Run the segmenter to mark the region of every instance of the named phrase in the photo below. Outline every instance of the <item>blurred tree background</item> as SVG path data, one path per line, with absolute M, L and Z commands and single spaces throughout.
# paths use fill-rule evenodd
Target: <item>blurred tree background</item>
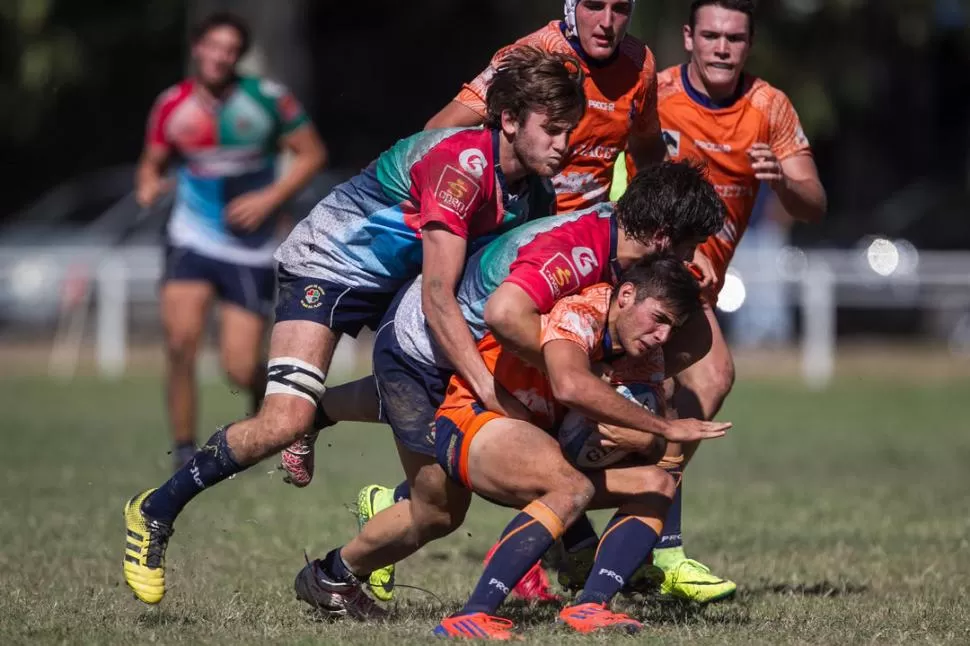
M 131 163 L 137 158 L 149 107 L 158 93 L 186 73 L 188 24 L 214 8 L 230 8 L 252 21 L 257 45 L 246 64 L 288 83 L 305 102 L 332 151 L 334 166 L 352 169 L 360 167 L 395 140 L 418 129 L 478 71 L 496 48 L 562 15 L 559 0 L 413 0 L 409 2 L 334 3 L 310 0 L 0 0 L 0 152 L 5 188 L 0 217 L 5 217 L 59 181 L 105 166 Z M 970 97 L 969 0 L 761 0 L 751 69 L 788 93 L 798 109 L 830 195 L 832 216 L 826 226 L 806 235 L 845 245 L 865 230 L 901 235 L 916 226 L 931 246 L 970 245 L 970 221 L 965 206 L 970 176 L 968 101 Z M 647 41 L 663 67 L 683 61 L 681 30 L 689 0 L 638 0 L 631 32 Z

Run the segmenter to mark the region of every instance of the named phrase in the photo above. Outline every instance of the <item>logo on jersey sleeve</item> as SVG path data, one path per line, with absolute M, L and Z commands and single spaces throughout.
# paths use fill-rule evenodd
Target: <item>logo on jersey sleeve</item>
M 469 209 L 480 191 L 480 187 L 476 181 L 458 169 L 450 165 L 446 165 L 439 178 L 435 191 L 435 196 L 441 207 L 453 212 L 462 219 L 466 217 Z
M 796 145 L 801 146 L 809 146 L 809 141 L 801 125 L 797 125 L 795 136 L 795 141 Z
M 580 287 L 579 277 L 573 265 L 563 253 L 559 252 L 550 258 L 542 267 L 540 271 L 550 288 L 554 298 L 577 291 Z
M 594 271 L 598 264 L 595 254 L 592 249 L 585 247 L 574 247 L 572 250 L 572 260 L 581 275 L 585 277 Z
M 458 158 L 459 164 L 463 170 L 477 178 L 481 178 L 487 165 L 487 162 L 484 154 L 481 150 L 474 148 L 464 150 L 460 153 Z
M 681 133 L 678 131 L 667 129 L 662 129 L 662 139 L 667 148 L 668 154 L 671 158 L 677 158 L 680 154 L 680 145 Z

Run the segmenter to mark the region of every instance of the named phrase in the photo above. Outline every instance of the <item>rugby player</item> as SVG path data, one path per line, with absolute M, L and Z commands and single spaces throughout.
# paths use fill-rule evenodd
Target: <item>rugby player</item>
M 427 315 L 437 341 L 456 369 L 472 383 L 482 387 L 475 393 L 500 412 L 495 386 L 461 315 L 454 292 L 465 265 L 466 248 L 531 219 L 550 214 L 555 198 L 548 180 L 562 165 L 570 133 L 582 115 L 585 104 L 578 63 L 573 59 L 528 48 L 507 57 L 496 74 L 488 95 L 489 120 L 486 128 L 427 131 L 398 142 L 359 175 L 334 189 L 294 230 L 276 252 L 279 268 L 279 300 L 271 342 L 266 394 L 257 416 L 219 428 L 191 461 L 159 488 L 145 491 L 130 499 L 125 509 L 127 535 L 124 560 L 125 580 L 143 602 L 158 603 L 165 594 L 164 555 L 176 516 L 199 492 L 240 472 L 286 446 L 311 429 L 334 349 L 342 333 L 354 336 L 365 326 L 375 329 L 395 293 L 419 272 L 430 304 Z
M 504 345 L 541 364 L 538 347 L 541 314 L 548 313 L 558 299 L 598 283 L 616 283 L 619 273 L 653 253 L 672 252 L 682 259 L 690 258 L 696 245 L 722 226 L 724 206 L 699 168 L 688 163 L 663 163 L 643 169 L 618 204 L 606 203 L 583 211 L 529 223 L 501 236 L 470 259 L 458 291 L 458 300 L 475 340 L 481 340 L 489 329 Z M 327 590 L 330 611 L 358 616 L 359 589 L 327 565 L 338 557 L 354 572 L 369 574 L 405 558 L 430 540 L 446 535 L 461 525 L 464 517 L 447 504 L 456 493 L 434 458 L 434 440 L 430 431 L 453 369 L 430 333 L 422 304 L 422 284 L 417 282 L 401 294 L 375 338 L 374 365 L 382 412 L 393 430 L 411 497 L 375 515 L 352 542 L 327 556 L 314 577 L 297 586 L 300 597 L 317 599 L 308 590 Z M 695 420 L 667 421 L 617 396 L 599 413 L 605 418 L 623 414 L 626 425 L 663 435 L 708 426 Z M 699 342 L 693 360 L 704 355 L 709 347 L 709 334 L 705 337 L 706 318 L 694 315 L 681 331 Z M 679 370 L 693 359 L 681 356 L 671 359 L 672 370 Z M 390 592 L 391 580 L 382 591 Z
M 673 406 L 681 416 L 713 420 L 733 385 L 735 374 L 733 360 L 712 308 L 731 260 L 747 226 L 761 182 L 767 182 L 792 217 L 805 222 L 817 222 L 824 216 L 827 200 L 807 140 L 794 107 L 783 92 L 743 70 L 754 39 L 754 0 L 693 0 L 683 32 L 684 46 L 689 56 L 688 63 L 666 69 L 658 75 L 660 120 L 670 159 L 692 159 L 704 163 L 717 190 L 727 206 L 727 219 L 722 230 L 698 247 L 693 262 L 703 273 L 702 285 L 708 294 L 705 310 L 713 334 L 711 352 L 677 377 Z M 704 603 L 728 597 L 736 591 L 736 583 L 713 575 L 707 567 L 685 555 L 682 544 L 681 521 L 681 480 L 659 546 L 654 552 L 654 564 L 665 572 L 661 592 Z M 685 445 L 681 454 L 684 465 L 689 461 L 697 446 Z M 635 172 L 632 162 L 626 162 L 628 172 Z
M 540 350 L 546 374 L 503 348 L 492 334 L 485 334 L 478 347 L 494 376 L 530 410 L 529 420 L 516 420 L 486 411 L 460 377 L 452 377 L 446 398 L 436 414 L 435 442 L 437 465 L 449 475 L 445 505 L 453 515 L 464 516 L 474 490 L 490 500 L 524 509 L 509 525 L 470 601 L 456 617 L 445 619 L 435 632 L 444 635 L 466 636 L 508 630 L 490 618 L 517 581 L 586 508 L 621 507 L 622 518 L 633 515 L 646 521 L 625 527 L 618 533 L 608 529 L 598 564 L 613 574 L 606 577 L 591 577 L 577 607 L 565 610 L 560 618 L 582 632 L 618 623 L 632 629 L 639 625 L 627 617 L 610 613 L 604 606 L 651 550 L 674 488 L 672 477 L 658 467 L 606 470 L 588 478 L 565 462 L 558 442 L 551 437 L 565 405 L 601 421 L 624 426 L 649 412 L 624 398 L 592 372 L 591 360 L 613 361 L 611 378 L 624 383 L 662 383 L 664 376 L 662 346 L 674 326 L 698 307 L 699 286 L 676 256 L 651 258 L 625 272 L 615 293 L 610 284 L 600 284 L 558 301 L 549 315 L 542 317 L 542 333 L 531 341 L 529 351 Z M 353 586 L 355 567 L 335 550 L 322 562 L 310 563 L 296 578 L 298 596 L 325 609 L 350 612 L 332 579 Z M 603 426 L 604 436 L 624 449 L 639 452 L 653 450 L 655 435 L 641 430 Z M 658 434 L 668 439 L 691 436 L 699 440 L 722 436 L 730 425 L 694 423 L 686 427 L 657 425 Z M 375 517 L 374 524 L 394 508 Z
M 507 54 L 522 47 L 535 47 L 546 51 L 578 56 L 583 68 L 587 110 L 570 139 L 570 147 L 561 171 L 553 180 L 557 195 L 557 212 L 563 213 L 586 208 L 608 200 L 614 163 L 621 151 L 627 149 L 638 167 L 661 161 L 665 155 L 656 107 L 656 74 L 653 54 L 643 43 L 626 33 L 634 4 L 634 0 L 566 0 L 564 20 L 553 22 L 496 53 L 488 67 L 462 89 L 456 97 L 428 122 L 426 129 L 478 126 L 486 119 L 485 96 L 496 68 Z M 332 388 L 322 407 L 320 427 L 340 421 L 377 421 L 373 379 L 367 378 Z M 313 475 L 313 445 L 318 435 L 311 434 L 286 450 L 281 457 L 281 468 L 287 472 L 287 481 L 299 487 L 308 485 Z M 387 493 L 385 488 L 369 490 Z
M 264 391 L 262 342 L 274 295 L 275 279 L 273 254 L 282 232 L 278 215 L 281 205 L 303 188 L 325 162 L 325 148 L 297 100 L 281 84 L 265 79 L 240 76 L 235 67 L 251 41 L 247 25 L 230 13 L 214 13 L 203 20 L 192 33 L 193 76 L 160 94 L 149 117 L 146 141 L 136 176 L 136 199 L 147 209 L 168 186 L 163 174 L 172 163 L 178 163 L 176 201 L 167 229 L 165 266 L 160 297 L 167 352 L 167 396 L 176 470 L 196 453 L 196 359 L 212 299 L 220 300 L 220 342 L 222 367 L 233 383 L 251 393 L 254 411 Z M 279 146 L 292 152 L 294 161 L 278 179 L 275 162 Z

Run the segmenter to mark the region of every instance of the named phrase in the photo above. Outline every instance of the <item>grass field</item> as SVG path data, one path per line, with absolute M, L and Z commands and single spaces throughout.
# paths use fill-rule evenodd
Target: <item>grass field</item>
M 316 557 L 353 535 L 356 523 L 346 508 L 360 486 L 370 481 L 396 482 L 400 476 L 388 430 L 374 426 L 348 426 L 321 440 L 316 481 L 303 492 L 284 486 L 271 460 L 199 497 L 180 519 L 168 553 L 170 592 L 160 607 L 149 608 L 134 600 L 121 579 L 122 504 L 134 492 L 161 482 L 169 466 L 159 383 L 149 379 L 107 384 L 91 380 L 58 385 L 41 379 L 2 380 L 2 449 L 0 461 L 0 643 L 258 643 L 393 644 L 428 643 L 436 619 L 458 607 L 480 571 L 480 560 L 510 514 L 477 500 L 465 528 L 401 565 L 398 581 L 432 590 L 442 602 L 415 590 L 402 590 L 394 621 L 387 625 L 314 622 L 292 595 L 292 577 L 303 564 L 303 550 Z M 687 474 L 685 535 L 690 553 L 741 584 L 736 600 L 702 609 L 653 599 L 625 607 L 651 624 L 636 640 L 646 643 L 970 643 L 970 379 L 923 385 L 888 380 L 843 379 L 825 393 L 808 393 L 784 380 L 739 383 L 722 417 L 736 422 L 730 438 L 706 445 Z M 532 644 L 605 642 L 616 637 L 578 638 L 552 626 L 553 608 L 506 607 Z M 204 392 L 204 430 L 240 414 L 244 401 L 224 387 L 210 386 Z

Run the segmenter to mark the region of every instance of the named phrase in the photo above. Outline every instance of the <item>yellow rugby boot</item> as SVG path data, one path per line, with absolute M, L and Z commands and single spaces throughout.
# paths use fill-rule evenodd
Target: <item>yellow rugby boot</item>
M 363 487 L 358 494 L 357 515 L 359 532 L 364 525 L 379 512 L 390 507 L 394 504 L 394 490 L 377 484 L 373 484 Z M 382 601 L 392 601 L 395 581 L 395 566 L 392 564 L 374 571 L 368 577 L 367 584 L 375 598 Z
M 654 551 L 654 565 L 663 570 L 664 578 L 660 586 L 660 594 L 704 604 L 727 599 L 734 595 L 737 587 L 734 582 L 712 574 L 710 568 L 695 560 L 687 558 L 680 547 Z
M 123 563 L 125 581 L 138 599 L 148 604 L 158 604 L 165 595 L 165 553 L 169 539 L 173 532 L 171 524 L 166 522 L 147 518 L 141 510 L 142 503 L 156 489 L 150 489 L 137 495 L 127 502 L 124 511 L 126 530 L 125 552 Z

